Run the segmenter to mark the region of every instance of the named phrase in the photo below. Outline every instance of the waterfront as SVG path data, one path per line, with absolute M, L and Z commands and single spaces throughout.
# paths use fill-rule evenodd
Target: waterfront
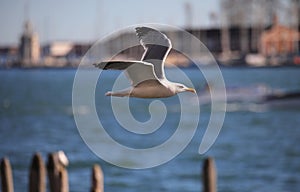
M 197 132 L 189 146 L 173 160 L 163 165 L 151 169 L 141 170 L 129 170 L 113 166 L 101 160 L 91 152 L 80 137 L 74 121 L 72 107 L 72 91 L 73 81 L 76 70 L 72 69 L 66 70 L 55 69 L 51 70 L 24 70 L 0 70 L 0 134 L 0 157 L 6 156 L 10 158 L 14 171 L 15 191 L 21 191 L 26 187 L 28 182 L 27 178 L 30 158 L 33 152 L 40 151 L 45 159 L 48 152 L 64 150 L 70 161 L 69 171 L 70 191 L 85 191 L 89 189 L 90 183 L 90 169 L 93 163 L 98 163 L 102 166 L 105 176 L 105 187 L 106 191 L 158 191 L 197 191 L 201 190 L 200 173 L 203 157 L 197 153 L 202 136 L 210 114 L 209 108 L 203 107 Z M 225 122 L 217 141 L 205 156 L 211 156 L 215 157 L 218 173 L 218 191 L 298 191 L 300 187 L 299 181 L 300 177 L 300 148 L 298 147 L 300 139 L 300 110 L 299 105 L 284 105 L 269 106 L 258 112 L 244 108 L 235 108 L 226 113 Z M 265 68 L 261 69 L 237 68 L 222 68 L 226 86 L 245 87 L 260 84 L 264 84 L 273 89 L 288 90 L 299 90 L 300 86 L 299 68 Z M 129 134 L 124 133 L 119 127 L 114 118 L 108 118 L 111 114 L 108 98 L 103 96 L 112 84 L 104 84 L 100 83 L 96 86 L 101 88 L 96 92 L 97 104 L 106 117 L 104 123 L 111 125 L 112 133 L 123 142 L 130 146 L 142 147 L 141 138 L 128 140 Z M 168 117 L 165 130 L 158 139 L 164 139 L 168 137 L 181 110 L 175 110 L 179 100 L 175 98 L 165 100 L 168 106 L 173 109 Z M 131 104 L 135 115 L 141 120 L 147 120 L 150 114 L 139 112 L 148 109 L 149 102 L 145 100 L 134 100 Z M 193 69 L 183 70 L 199 90 L 204 86 L 203 78 L 200 71 Z M 102 81 L 111 82 L 117 77 L 118 72 L 103 73 Z M 87 77 L 92 73 L 98 73 L 98 70 L 86 70 Z M 151 135 L 143 141 L 148 141 L 151 146 Z M 168 69 L 166 74 L 171 74 L 173 69 Z

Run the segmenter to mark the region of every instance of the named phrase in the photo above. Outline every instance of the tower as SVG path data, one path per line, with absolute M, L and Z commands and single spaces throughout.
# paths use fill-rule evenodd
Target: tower
M 38 62 L 40 58 L 40 48 L 38 36 L 33 30 L 32 25 L 29 21 L 26 21 L 24 26 L 24 30 L 22 36 L 21 34 L 20 43 L 20 48 L 19 46 L 20 58 L 21 64 L 26 67 L 27 66 L 32 66 L 38 63 Z
M 192 28 L 192 8 L 189 2 L 186 2 L 184 6 L 185 10 L 185 27 L 188 29 Z

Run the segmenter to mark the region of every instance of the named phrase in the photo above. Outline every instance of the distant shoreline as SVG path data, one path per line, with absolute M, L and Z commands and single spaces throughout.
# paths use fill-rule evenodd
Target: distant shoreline
M 288 65 L 270 66 L 262 66 L 258 67 L 256 66 L 242 65 L 230 66 L 219 64 L 218 66 L 222 69 L 269 69 L 288 68 L 299 68 L 300 70 L 300 66 L 298 65 Z M 39 67 L 0 67 L 0 71 L 3 71 L 8 70 L 6 71 L 13 70 L 51 70 L 76 70 L 79 68 L 77 67 L 70 66 L 62 67 L 48 67 L 43 66 Z M 191 65 L 188 67 L 180 67 L 179 65 L 179 68 L 184 69 L 193 69 L 198 67 L 195 65 Z M 88 70 L 92 70 L 96 68 L 92 67 L 85 67 L 80 69 Z M 213 66 L 201 65 L 199 66 L 202 68 L 210 68 Z M 167 67 L 167 69 L 172 69 L 172 67 Z

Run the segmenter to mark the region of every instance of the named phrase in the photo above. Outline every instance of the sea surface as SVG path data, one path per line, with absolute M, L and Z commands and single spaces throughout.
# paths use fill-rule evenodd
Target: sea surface
M 76 192 L 89 191 L 91 181 L 90 177 L 92 165 L 96 163 L 102 166 L 105 177 L 105 191 L 121 191 L 125 192 L 152 191 L 192 192 L 202 191 L 201 170 L 204 158 L 209 156 L 215 159 L 218 181 L 218 191 L 235 192 L 271 191 L 284 192 L 291 192 L 300 191 L 300 105 L 299 99 L 289 99 L 276 101 L 248 100 L 243 101 L 243 95 L 257 97 L 257 86 L 267 88 L 266 94 L 291 92 L 300 90 L 300 68 L 225 68 L 221 69 L 228 92 L 228 97 L 233 89 L 236 95 L 241 91 L 241 97 L 236 101 L 231 98 L 227 107 L 225 119 L 220 133 L 216 141 L 209 151 L 202 155 L 197 152 L 212 111 L 208 103 L 202 103 L 200 117 L 190 111 L 190 121 L 200 119 L 199 124 L 193 139 L 181 153 L 168 162 L 153 168 L 136 170 L 123 168 L 108 163 L 97 156 L 86 144 L 80 135 L 74 119 L 74 113 L 89 116 L 89 108 L 79 107 L 72 108 L 72 90 L 76 69 L 31 69 L 23 70 L 19 69 L 5 70 L 0 70 L 0 158 L 5 156 L 10 159 L 13 170 L 13 177 L 16 192 L 20 192 L 27 188 L 30 163 L 33 153 L 40 152 L 46 161 L 49 152 L 61 150 L 65 152 L 70 162 L 68 167 L 70 190 Z M 111 90 L 115 79 L 121 74 L 118 72 L 106 72 L 101 74 L 95 89 L 95 102 L 98 115 L 102 117 L 101 121 L 110 135 L 117 141 L 129 147 L 136 148 L 144 148 L 151 147 L 163 142 L 171 136 L 177 127 L 181 111 L 178 96 L 159 100 L 164 103 L 168 112 L 165 121 L 157 131 L 151 134 L 141 136 L 124 130 L 112 113 L 110 98 L 104 96 L 105 92 Z M 144 122 L 150 118 L 149 109 L 150 100 L 140 99 L 130 99 L 130 109 L 134 117 L 139 121 Z M 192 82 L 200 97 L 205 90 L 205 81 L 202 73 L 210 73 L 213 80 L 213 72 L 205 68 L 201 71 L 196 68 L 182 70 Z M 100 72 L 88 69 L 83 72 L 86 77 L 81 82 L 87 86 L 89 77 Z M 190 101 L 189 105 L 193 106 L 196 96 L 191 93 L 181 93 L 183 97 Z M 170 79 L 182 81 L 176 74 L 173 69 L 169 69 L 165 71 Z M 185 127 L 189 130 L 189 120 L 185 120 Z M 86 130 L 93 127 L 86 121 Z M 126 120 L 129 115 L 125 113 L 121 116 Z M 84 88 L 81 94 L 86 94 Z M 162 112 L 156 111 L 158 115 Z

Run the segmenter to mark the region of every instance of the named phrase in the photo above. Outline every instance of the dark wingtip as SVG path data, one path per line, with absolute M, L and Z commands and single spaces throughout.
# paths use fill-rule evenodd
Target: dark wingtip
M 140 39 L 142 35 L 142 27 L 136 27 L 135 30 L 136 32 L 136 34 Z
M 106 67 L 107 63 L 105 62 L 106 63 L 101 62 L 99 63 L 95 63 L 91 64 L 94 65 L 94 66 L 101 69 L 106 70 Z
M 135 30 L 138 37 L 140 38 L 145 35 L 150 31 L 156 31 L 154 29 L 149 27 L 142 26 L 140 27 L 136 27 Z

